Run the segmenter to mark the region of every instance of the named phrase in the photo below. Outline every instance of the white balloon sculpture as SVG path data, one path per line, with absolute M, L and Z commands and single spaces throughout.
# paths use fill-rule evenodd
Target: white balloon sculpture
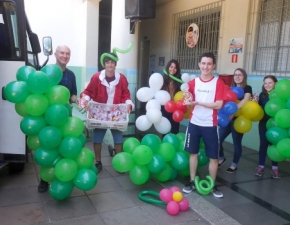
M 143 87 L 138 90 L 136 94 L 137 99 L 142 102 L 147 102 L 146 107 L 146 115 L 142 115 L 137 118 L 136 123 L 136 127 L 141 131 L 146 131 L 154 124 L 155 129 L 160 133 L 163 134 L 170 132 L 171 128 L 171 124 L 168 119 L 162 116 L 161 109 L 161 105 L 165 105 L 167 101 L 171 100 L 170 94 L 164 90 L 160 90 L 163 85 L 163 76 L 159 73 L 153 73 L 149 79 L 149 87 Z M 185 84 L 196 77 L 195 75 L 191 75 L 184 73 L 181 78 L 184 83 Z M 188 86 L 183 85 L 181 90 Z

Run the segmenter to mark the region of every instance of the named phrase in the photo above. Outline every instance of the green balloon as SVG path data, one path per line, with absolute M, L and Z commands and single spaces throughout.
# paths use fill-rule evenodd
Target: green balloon
M 37 164 L 43 167 L 52 167 L 54 165 L 54 161 L 59 157 L 59 153 L 56 149 L 50 150 L 44 148 L 40 146 L 39 149 L 38 147 L 34 153 L 34 159 Z
M 52 86 L 58 85 L 61 80 L 63 75 L 63 73 L 61 69 L 58 65 L 54 64 L 52 64 L 44 66 L 41 70 L 43 72 L 48 76 L 49 80 L 49 84 L 50 88 Z
M 65 103 L 64 105 L 66 108 L 68 112 L 69 116 L 72 116 L 72 112 L 73 108 L 71 104 L 69 103 Z
M 170 176 L 169 181 L 172 181 L 176 179 L 178 175 L 178 174 L 177 170 L 176 170 L 171 167 L 171 178 Z
M 73 181 L 67 182 L 63 182 L 57 179 L 56 179 L 51 183 L 49 191 L 51 197 L 56 200 L 63 200 L 69 197 L 73 190 L 74 186 L 74 185 Z
M 134 162 L 131 154 L 126 152 L 122 152 L 115 155 L 112 161 L 112 165 L 115 170 L 122 173 L 122 172 L 126 172 L 130 171 L 133 167 L 134 166 Z
M 175 170 L 179 170 L 177 171 L 183 170 L 189 167 L 189 160 L 185 153 L 181 152 L 176 152 L 174 157 L 170 163 L 172 168 Z
M 47 75 L 41 71 L 36 71 L 31 73 L 30 73 L 26 82 L 28 87 L 29 91 L 35 94 L 42 94 L 46 92 L 48 90 L 49 86 L 49 79 Z
M 149 147 L 154 152 L 152 153 L 156 153 L 156 152 L 160 145 L 162 143 L 160 138 L 156 135 L 152 134 L 147 134 L 142 138 L 141 143 L 143 145 L 145 145 Z
M 165 162 L 169 162 L 170 161 L 174 158 L 175 152 L 175 150 L 172 144 L 168 143 L 162 143 L 156 153 L 157 154 L 161 155 L 165 161 Z
M 18 81 L 22 81 L 26 82 L 30 73 L 35 72 L 36 72 L 36 69 L 30 66 L 23 66 L 19 68 L 16 74 L 16 78 Z
M 277 123 L 275 122 L 274 118 L 269 118 L 271 119 L 268 119 L 266 124 L 266 128 L 269 129 L 272 127 L 277 127 Z
M 152 149 L 145 145 L 140 145 L 136 147 L 133 152 L 132 157 L 135 163 L 139 165 L 144 165 L 148 164 L 151 160 L 153 156 L 153 154 Z
M 63 157 L 70 158 L 72 159 L 77 157 L 80 153 L 83 147 L 81 142 L 78 138 L 74 137 L 65 137 L 61 142 L 59 148 L 59 152 Z
M 76 162 L 72 159 L 66 158 L 62 158 L 64 159 L 59 160 L 55 166 L 55 177 L 61 181 L 66 182 L 73 180 L 76 176 L 78 171 L 78 166 Z
M 133 183 L 137 185 L 141 185 L 145 183 L 149 180 L 149 176 L 150 176 L 149 172 L 146 166 L 142 165 L 134 165 L 132 169 L 130 170 L 129 175 L 130 178 L 132 182 Z
M 129 138 L 128 138 L 124 141 L 123 146 L 124 153 L 125 152 L 132 154 L 135 148 L 140 145 L 140 141 L 138 139 L 131 137 Z
M 288 109 L 282 109 L 278 111 L 275 115 L 275 122 L 277 123 L 278 127 L 285 128 L 290 128 L 290 110 Z
M 15 110 L 17 113 L 19 115 L 23 117 L 27 116 L 28 114 L 25 108 L 24 102 L 20 103 L 16 103 L 15 106 Z
M 165 161 L 162 156 L 158 155 L 159 154 L 154 154 L 151 160 L 147 165 L 147 167 L 150 173 L 151 173 L 155 174 L 160 173 L 164 170 L 165 166 Z
M 201 149 L 199 149 L 198 158 L 198 166 L 201 167 L 207 165 L 209 163 L 209 159 L 206 155 L 206 154 L 205 150 Z
M 91 170 L 97 175 L 98 174 L 98 170 L 96 166 L 94 165 L 92 165 L 90 169 Z
M 39 140 L 38 135 L 34 135 L 32 136 L 28 136 L 27 139 L 27 146 L 30 148 L 28 149 L 35 150 L 40 146 L 40 144 Z
M 171 177 L 172 173 L 172 169 L 166 162 L 165 168 L 159 173 L 154 175 L 155 177 L 158 181 L 163 182 L 168 181 Z
M 290 156 L 290 138 L 285 138 L 281 140 L 280 140 L 277 145 L 276 147 L 278 151 L 279 154 L 284 157 L 289 158 Z
M 186 177 L 190 175 L 190 171 L 188 167 L 187 169 L 179 171 L 178 171 L 182 176 Z
M 43 116 L 35 116 L 27 115 L 21 120 L 20 124 L 20 128 L 23 133 L 29 136 L 33 135 L 37 135 L 40 131 L 41 130 L 47 125 Z
M 74 136 L 72 137 L 77 137 L 83 133 L 84 129 L 84 123 L 80 118 L 76 117 L 68 117 L 68 118 L 67 122 L 63 125 L 59 127 L 62 133 L 63 137 Z
M 41 179 L 47 182 L 52 182 L 55 178 L 54 169 L 55 171 L 54 167 L 41 167 L 40 170 L 40 175 Z
M 33 116 L 38 116 L 43 115 L 46 111 L 48 107 L 49 103 L 47 97 L 41 94 L 30 94 L 26 99 L 24 103 L 25 107 L 27 113 Z
M 286 160 L 286 157 L 282 156 L 278 151 L 276 146 L 275 145 L 271 145 L 267 150 L 267 154 L 270 159 L 275 162 L 281 162 Z
M 175 134 L 169 133 L 170 134 L 166 134 L 163 139 L 162 142 L 164 143 L 168 143 L 172 144 L 176 152 L 177 150 L 178 152 L 179 146 L 179 139 L 177 138 Z
M 39 141 L 42 147 L 46 148 L 47 149 L 54 149 L 58 147 L 61 143 L 62 139 L 62 135 L 59 129 L 55 127 L 51 126 L 46 126 L 40 131 L 38 137 L 39 137 Z
M 190 153 L 184 150 L 184 141 L 181 141 L 179 145 L 179 150 L 177 151 L 184 153 L 187 157 L 188 159 L 190 157 Z
M 86 135 L 83 133 L 81 134 L 77 137 L 80 141 L 82 146 L 83 147 L 84 147 L 86 143 L 87 139 Z
M 176 135 L 176 136 L 180 142 L 184 142 L 185 140 L 185 133 L 179 133 L 177 134 Z
M 279 98 L 274 88 L 269 94 L 269 100 L 278 99 Z
M 4 96 L 9 102 L 16 103 L 23 103 L 30 93 L 27 85 L 26 82 L 22 81 L 12 81 L 5 86 L 4 91 Z
M 278 127 L 273 127 L 269 129 L 268 129 L 266 133 L 266 137 L 269 142 L 275 145 L 281 140 L 288 137 L 288 131 L 285 129 Z
M 57 127 L 62 126 L 68 121 L 69 115 L 67 108 L 63 105 L 59 104 L 53 104 L 48 107 L 45 113 L 45 119 L 48 124 Z
M 290 87 L 290 80 L 286 79 L 282 79 L 278 81 L 275 86 L 275 91 L 278 97 L 281 99 L 286 101 L 287 100 L 290 98 L 290 91 L 289 93 Z
M 92 170 L 88 169 L 80 169 L 77 173 L 76 177 L 74 179 L 74 185 L 79 189 L 83 191 L 87 191 L 93 189 L 96 185 L 98 180 L 96 175 Z
M 265 107 L 265 111 L 269 116 L 274 117 L 277 112 L 282 109 L 286 109 L 286 102 L 280 99 L 272 99 L 274 100 L 270 100 L 266 103 Z
M 56 85 L 51 87 L 46 91 L 45 95 L 46 95 L 48 99 L 50 104 L 64 104 L 68 103 L 70 98 L 70 94 L 69 90 L 65 87 L 61 85 Z
M 95 157 L 93 152 L 90 149 L 86 148 L 82 148 L 81 152 L 80 153 L 75 159 L 75 160 L 77 163 L 79 169 L 86 168 L 88 169 L 91 168 L 94 162 Z

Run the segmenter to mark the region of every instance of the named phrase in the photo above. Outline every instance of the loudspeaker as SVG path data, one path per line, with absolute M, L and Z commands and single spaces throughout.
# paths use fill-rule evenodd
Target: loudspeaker
M 155 12 L 156 4 L 156 0 L 125 0 L 125 18 L 128 19 L 146 19 L 155 18 Z

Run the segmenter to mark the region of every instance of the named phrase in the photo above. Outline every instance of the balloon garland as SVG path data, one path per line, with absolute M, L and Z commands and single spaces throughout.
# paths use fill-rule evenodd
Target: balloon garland
M 172 75 L 167 72 L 165 68 L 163 70 L 164 74 L 168 75 L 170 78 L 182 84 L 185 82 L 183 81 L 180 79 L 179 79 Z
M 131 42 L 128 47 L 127 49 L 123 50 L 120 49 L 115 47 L 114 49 L 113 47 L 113 52 L 116 56 L 113 55 L 108 53 L 103 53 L 100 58 L 101 65 L 104 67 L 104 62 L 103 62 L 105 57 L 107 57 L 111 59 L 116 62 L 120 59 L 117 56 L 117 52 L 121 53 L 125 54 L 123 53 L 128 53 L 132 48 L 133 47 L 133 43 Z

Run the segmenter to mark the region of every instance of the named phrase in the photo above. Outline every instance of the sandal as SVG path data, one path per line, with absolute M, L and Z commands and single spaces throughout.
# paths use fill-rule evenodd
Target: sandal
M 220 167 L 226 160 L 226 159 L 225 157 L 221 163 L 218 163 L 218 167 Z
M 101 161 L 97 161 L 95 164 L 96 167 L 98 171 L 98 174 L 102 169 L 102 165 Z

